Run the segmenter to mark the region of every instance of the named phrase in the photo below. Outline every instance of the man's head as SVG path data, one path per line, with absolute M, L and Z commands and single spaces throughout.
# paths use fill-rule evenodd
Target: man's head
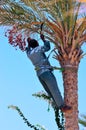
M 40 45 L 38 43 L 37 40 L 29 38 L 27 38 L 28 46 L 32 48 L 34 48 Z

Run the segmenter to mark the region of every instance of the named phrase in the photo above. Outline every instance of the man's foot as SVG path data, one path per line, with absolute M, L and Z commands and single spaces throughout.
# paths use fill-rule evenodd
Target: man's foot
M 71 112 L 72 108 L 72 107 L 65 105 L 62 107 L 61 106 L 61 111 L 65 113 L 67 112 Z

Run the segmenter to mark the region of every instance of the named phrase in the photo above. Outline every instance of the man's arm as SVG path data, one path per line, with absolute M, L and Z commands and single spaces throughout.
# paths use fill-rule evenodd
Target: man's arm
M 40 36 L 43 42 L 44 42 L 44 46 L 42 48 L 43 51 L 45 52 L 50 50 L 50 42 L 45 40 L 44 35 L 42 33 Z
M 29 36 L 27 39 L 28 45 L 25 49 L 25 50 L 27 54 L 30 50 L 29 42 L 31 39 Z

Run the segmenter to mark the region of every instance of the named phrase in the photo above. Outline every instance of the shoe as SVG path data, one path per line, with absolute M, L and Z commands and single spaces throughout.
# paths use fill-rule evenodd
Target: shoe
M 72 107 L 65 105 L 62 107 L 61 106 L 61 110 L 63 113 L 70 112 L 72 109 Z

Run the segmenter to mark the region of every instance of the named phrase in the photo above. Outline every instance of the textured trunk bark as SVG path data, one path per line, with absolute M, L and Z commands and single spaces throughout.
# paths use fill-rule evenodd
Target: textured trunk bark
M 77 81 L 78 77 L 78 67 L 69 67 L 65 68 L 65 69 L 62 74 L 63 76 L 64 93 L 64 100 L 66 104 L 72 107 L 72 108 L 71 112 L 68 112 L 64 114 L 65 118 L 65 130 L 79 130 L 78 121 L 78 79 Z

